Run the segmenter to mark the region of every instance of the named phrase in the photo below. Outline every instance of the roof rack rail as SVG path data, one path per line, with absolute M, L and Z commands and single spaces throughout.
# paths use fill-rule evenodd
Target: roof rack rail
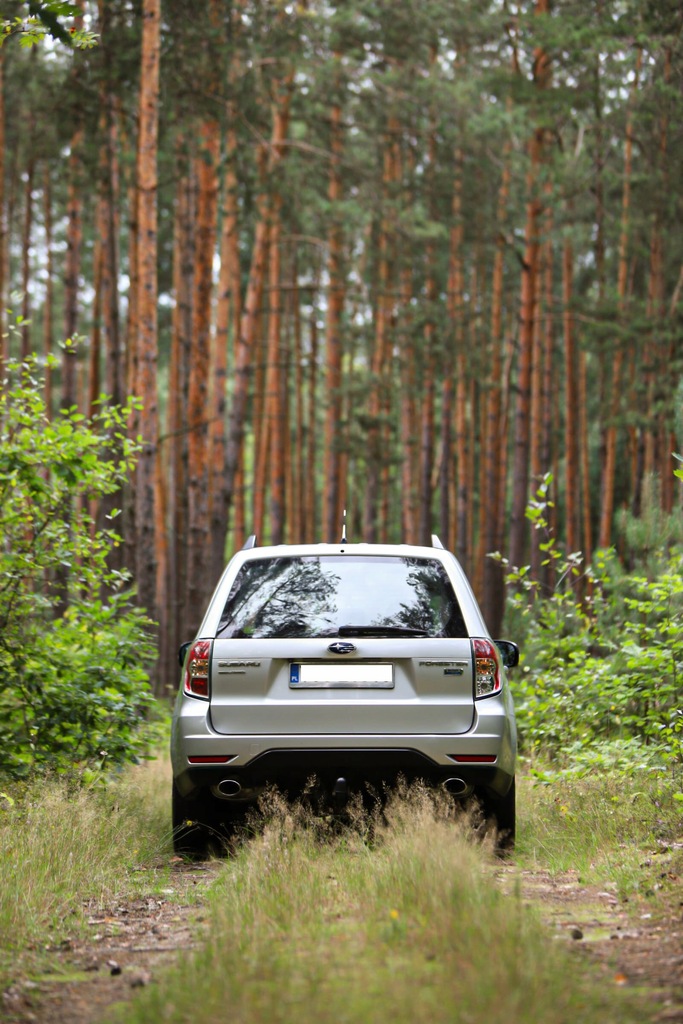
M 251 534 L 247 539 L 242 548 L 242 550 L 248 550 L 253 548 L 257 546 L 257 539 L 256 534 Z
M 443 545 L 440 539 L 437 534 L 432 534 L 431 537 L 432 546 L 436 548 L 443 549 L 445 550 Z

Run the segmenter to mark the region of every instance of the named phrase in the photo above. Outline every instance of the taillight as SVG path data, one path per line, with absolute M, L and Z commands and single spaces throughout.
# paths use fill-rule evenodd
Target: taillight
M 184 693 L 196 697 L 208 699 L 209 695 L 209 665 L 211 641 L 207 640 L 198 640 L 191 647 L 186 662 L 183 683 Z
M 500 692 L 502 684 L 498 654 L 494 644 L 486 638 L 473 638 L 473 642 L 475 670 L 475 699 L 487 697 Z

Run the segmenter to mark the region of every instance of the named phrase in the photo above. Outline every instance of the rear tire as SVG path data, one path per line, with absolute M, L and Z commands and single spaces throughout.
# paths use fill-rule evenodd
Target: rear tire
M 489 797 L 484 803 L 484 812 L 487 820 L 496 828 L 498 836 L 497 841 L 497 848 L 499 852 L 508 853 L 514 849 L 516 833 L 516 787 L 514 776 L 511 785 L 506 795 L 501 798 L 495 798 Z
M 207 856 L 213 827 L 207 805 L 208 801 L 205 795 L 200 793 L 195 799 L 187 799 L 181 795 L 174 781 L 172 787 L 172 811 L 173 845 L 175 853 L 187 855 L 196 858 L 203 858 Z
M 209 792 L 201 791 L 192 799 L 183 798 L 173 781 L 172 792 L 172 810 L 173 844 L 175 852 L 199 859 L 204 859 L 212 852 L 225 852 L 227 844 L 239 827 L 244 824 L 249 805 L 233 804 L 213 798 Z

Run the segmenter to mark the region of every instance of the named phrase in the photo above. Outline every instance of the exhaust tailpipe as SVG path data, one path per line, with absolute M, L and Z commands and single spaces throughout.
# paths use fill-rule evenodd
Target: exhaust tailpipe
M 241 792 L 242 788 L 241 784 L 236 779 L 226 779 L 217 784 L 217 788 L 222 797 L 236 797 Z
M 457 796 L 462 796 L 468 793 L 472 789 L 462 778 L 450 778 L 445 780 L 442 784 L 444 788 L 450 795 Z

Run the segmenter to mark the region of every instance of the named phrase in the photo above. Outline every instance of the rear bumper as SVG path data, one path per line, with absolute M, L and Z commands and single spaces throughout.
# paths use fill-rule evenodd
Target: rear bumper
M 179 790 L 186 796 L 198 790 L 214 787 L 226 780 L 235 781 L 241 788 L 241 793 L 234 800 L 251 799 L 269 784 L 275 784 L 291 796 L 298 796 L 310 786 L 313 779 L 325 790 L 332 791 L 337 779 L 343 778 L 351 791 L 358 791 L 368 784 L 380 794 L 385 786 L 393 786 L 400 777 L 408 783 L 420 779 L 433 785 L 443 784 L 448 780 L 459 779 L 468 787 L 502 796 L 508 791 L 513 776 L 498 765 L 451 764 L 449 768 L 436 764 L 419 751 L 409 748 L 363 749 L 346 748 L 267 750 L 244 767 L 222 766 L 189 766 L 176 780 Z
M 437 785 L 451 778 L 461 778 L 467 785 L 500 796 L 505 795 L 515 774 L 516 730 L 509 696 L 476 702 L 473 727 L 465 734 L 428 734 L 224 735 L 212 730 L 207 703 L 181 697 L 174 719 L 171 748 L 174 779 L 181 794 L 186 797 L 230 779 L 238 782 L 244 794 L 253 793 L 270 783 L 292 794 L 300 791 L 314 775 L 324 787 L 333 786 L 336 778 L 343 777 L 352 789 L 368 783 L 378 787 L 385 783 L 391 786 L 400 775 L 408 781 L 419 778 Z M 224 765 L 190 765 L 188 757 L 230 755 L 231 761 Z M 486 755 L 495 757 L 495 762 L 488 764 L 455 763 L 451 755 L 466 756 Z

